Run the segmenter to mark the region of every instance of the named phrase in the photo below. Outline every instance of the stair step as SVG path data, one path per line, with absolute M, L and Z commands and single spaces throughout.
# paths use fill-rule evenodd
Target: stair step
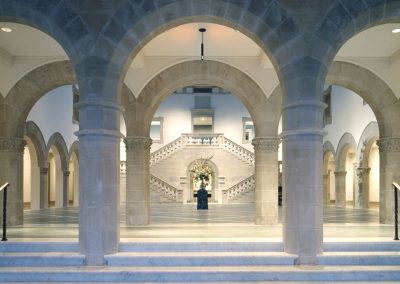
M 144 251 L 151 252 L 204 252 L 208 251 L 215 252 L 221 252 L 225 251 L 232 252 L 239 252 L 243 251 L 250 252 L 283 252 L 283 242 L 211 242 L 213 241 L 205 242 L 200 241 L 198 242 L 190 242 L 192 241 L 185 242 L 179 241 L 181 242 L 144 242 L 140 241 L 138 242 L 132 242 L 120 243 L 119 248 L 119 252 L 142 252 Z
M 398 266 L 325 266 L 250 266 L 242 267 L 230 266 L 226 267 L 221 267 L 111 267 L 43 267 L 38 270 L 37 268 L 19 267 L 0 267 L 0 281 L 19 282 L 27 281 L 34 282 L 53 282 L 57 281 L 70 282 L 201 282 L 212 281 L 216 282 L 265 281 L 377 281 L 400 281 L 400 270 Z
M 319 265 L 375 265 L 379 266 L 388 265 L 400 265 L 400 252 L 396 252 L 390 251 L 392 252 L 326 252 L 321 256 L 318 257 Z
M 79 252 L 79 246 L 78 242 L 12 242 L 9 241 L 5 242 L 0 242 L 0 252 Z
M 231 265 L 242 266 L 267 265 L 293 265 L 297 256 L 289 254 L 276 252 L 178 252 L 162 252 L 164 253 L 156 252 L 152 253 L 146 252 L 132 253 L 134 252 L 128 252 L 126 253 L 120 253 L 109 255 L 105 257 L 109 266 L 227 266 Z
M 343 252 L 348 252 L 377 251 L 381 252 L 386 251 L 400 251 L 400 242 L 390 241 L 386 242 L 324 242 L 324 252 L 334 252 L 334 251 L 338 252 L 342 251 Z
M 44 266 L 81 266 L 85 264 L 85 256 L 77 253 L 53 252 L 37 252 L 33 253 L 31 252 L 27 253 L 0 253 L 0 266 L 4 266 L 8 267 L 13 266 L 37 266 L 35 267 Z

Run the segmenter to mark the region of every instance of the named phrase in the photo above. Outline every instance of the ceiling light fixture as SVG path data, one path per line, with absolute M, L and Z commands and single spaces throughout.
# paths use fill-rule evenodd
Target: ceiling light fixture
M 392 32 L 392 33 L 397 34 L 395 33 L 400 33 L 400 28 L 395 28 L 397 29 L 393 29 Z
M 204 60 L 204 51 L 203 36 L 204 32 L 206 32 L 206 29 L 205 28 L 201 28 L 200 27 L 199 32 L 201 32 L 202 37 L 201 46 L 201 60 Z
M 1 31 L 8 33 L 12 32 L 12 29 L 8 27 L 1 27 Z

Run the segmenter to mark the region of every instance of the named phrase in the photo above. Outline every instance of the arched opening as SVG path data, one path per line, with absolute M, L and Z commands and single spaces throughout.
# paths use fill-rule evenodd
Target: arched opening
M 61 168 L 61 159 L 60 154 L 56 147 L 52 146 L 48 154 L 48 207 L 54 207 L 59 208 L 63 207 L 63 172 Z
M 34 145 L 31 139 L 25 136 L 26 145 L 24 151 L 24 158 L 23 179 L 23 183 L 24 209 L 36 210 L 40 209 L 40 170 L 38 164 L 38 156 Z
M 330 205 L 333 200 L 334 202 L 336 198 L 335 195 L 335 161 L 333 152 L 330 150 L 328 150 L 324 152 L 323 169 L 323 201 L 325 205 Z
M 75 151 L 71 153 L 69 161 L 69 183 L 68 181 L 69 187 L 69 195 L 68 197 L 69 201 L 69 205 L 71 205 L 77 207 L 79 204 L 79 164 L 77 154 Z

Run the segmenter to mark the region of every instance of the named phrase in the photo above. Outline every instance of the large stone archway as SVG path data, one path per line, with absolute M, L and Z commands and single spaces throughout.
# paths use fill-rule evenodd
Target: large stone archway
M 137 99 L 133 101 L 125 108 L 124 115 L 126 119 L 127 131 L 127 138 L 125 139 L 127 146 L 127 190 L 126 200 L 127 223 L 133 225 L 149 224 L 149 205 L 148 201 L 149 191 L 148 178 L 142 176 L 149 176 L 149 158 L 150 145 L 149 131 L 152 118 L 161 101 L 172 93 L 178 88 L 198 84 L 205 84 L 219 86 L 229 91 L 240 98 L 251 114 L 255 127 L 257 137 L 253 141 L 256 160 L 255 168 L 256 174 L 256 224 L 276 224 L 278 220 L 277 190 L 278 186 L 277 150 L 279 141 L 277 135 L 281 106 L 281 101 L 278 87 L 273 93 L 269 99 L 252 79 L 239 70 L 229 65 L 214 61 L 188 61 L 173 66 L 159 73 L 143 89 Z M 139 221 L 135 220 L 133 216 L 139 216 Z

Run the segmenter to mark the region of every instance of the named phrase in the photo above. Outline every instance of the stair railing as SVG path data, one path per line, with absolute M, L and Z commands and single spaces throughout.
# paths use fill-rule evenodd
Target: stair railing
M 398 233 L 398 192 L 400 189 L 400 185 L 395 182 L 393 182 L 392 185 L 393 185 L 394 193 L 394 207 L 395 227 L 395 233 L 394 240 L 399 240 Z
M 237 199 L 242 195 L 245 193 L 255 189 L 255 175 L 253 175 L 243 180 L 231 187 L 223 191 L 226 196 L 227 200 L 233 200 Z
M 224 138 L 224 149 L 232 153 L 239 158 L 254 166 L 255 164 L 255 160 L 254 153 L 248 150 L 236 143 L 229 139 L 225 137 Z
M 161 192 L 163 196 L 170 200 L 174 201 L 178 201 L 181 190 L 178 189 L 164 181 L 153 175 L 150 175 L 150 187 L 152 188 L 156 187 L 157 191 Z
M 7 189 L 9 185 L 9 184 L 7 181 L 2 187 L 1 185 L 0 192 L 3 191 L 3 233 L 1 242 L 2 241 L 7 241 L 6 232 L 6 227 L 7 221 L 6 223 L 7 217 L 6 218 L 7 212 Z
M 180 137 L 175 140 L 171 142 L 159 149 L 152 153 L 151 152 L 150 159 L 150 166 L 154 165 L 160 161 L 168 157 L 174 153 L 182 148 L 182 137 Z

